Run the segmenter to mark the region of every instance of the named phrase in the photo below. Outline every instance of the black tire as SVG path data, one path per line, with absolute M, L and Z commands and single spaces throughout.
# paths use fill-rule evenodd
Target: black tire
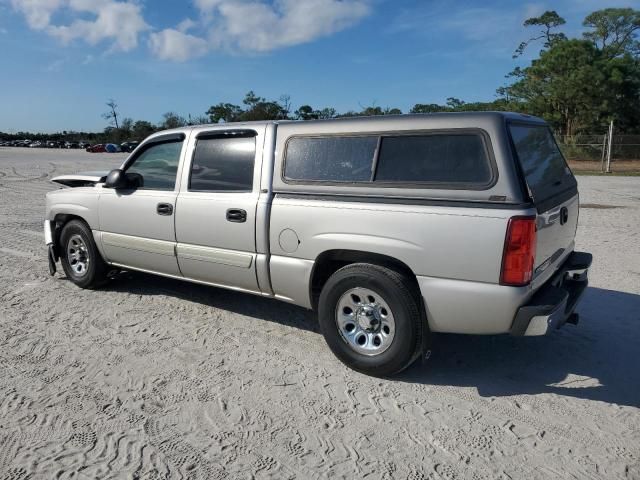
M 410 280 L 404 275 L 393 270 L 372 264 L 359 263 L 348 265 L 338 270 L 328 279 L 321 292 L 318 309 L 320 328 L 328 345 L 335 355 L 345 364 L 355 370 L 368 375 L 385 377 L 397 374 L 412 364 L 421 353 L 423 335 L 427 334 L 426 322 L 421 312 L 419 294 Z M 344 294 L 355 288 L 365 288 L 377 293 L 381 296 L 392 311 L 395 324 L 395 333 L 388 347 L 379 354 L 369 355 L 358 352 L 349 344 L 340 331 L 337 321 L 337 306 Z
M 60 260 L 66 275 L 73 283 L 82 288 L 89 289 L 94 289 L 104 284 L 107 280 L 108 266 L 104 261 L 98 250 L 93 238 L 90 228 L 83 222 L 79 220 L 70 220 L 63 228 L 60 237 Z M 71 239 L 77 240 L 78 236 L 84 242 L 83 256 L 88 259 L 85 270 L 80 273 L 72 264 L 74 260 L 70 259 L 69 248 Z

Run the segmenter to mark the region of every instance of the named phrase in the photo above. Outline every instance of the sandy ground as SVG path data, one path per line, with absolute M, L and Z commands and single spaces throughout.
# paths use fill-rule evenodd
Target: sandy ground
M 313 313 L 276 301 L 139 274 L 124 274 L 100 291 L 82 291 L 61 276 L 48 277 L 41 227 L 45 193 L 55 187 L 46 180 L 57 174 L 114 167 L 123 157 L 74 151 L 0 149 L 0 479 L 132 478 L 159 479 L 285 478 L 520 479 L 640 478 L 640 177 L 579 177 L 583 204 L 577 246 L 595 255 L 591 284 L 579 309 L 581 322 L 543 338 L 436 336 L 432 358 L 390 381 L 370 378 L 348 370 L 333 357 L 320 336 Z

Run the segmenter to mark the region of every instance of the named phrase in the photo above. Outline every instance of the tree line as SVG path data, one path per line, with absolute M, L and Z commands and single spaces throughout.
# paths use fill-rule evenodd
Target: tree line
M 515 48 L 513 56 L 518 59 L 528 50 L 537 46 L 540 50 L 528 66 L 516 68 L 506 75 L 507 83 L 496 90 L 496 99 L 486 102 L 467 102 L 451 96 L 444 104 L 415 104 L 407 113 L 425 113 L 475 111 L 515 111 L 539 116 L 548 121 L 558 135 L 572 136 L 581 133 L 599 133 L 604 131 L 608 123 L 613 119 L 618 133 L 640 133 L 640 11 L 629 8 L 607 8 L 590 13 L 583 21 L 584 32 L 577 38 L 570 38 L 561 30 L 567 22 L 555 11 L 546 11 L 540 16 L 527 19 L 522 26 L 533 31 L 533 36 Z M 372 105 L 340 113 L 333 107 L 316 108 L 306 103 L 293 109 L 290 96 L 284 95 L 276 100 L 269 100 L 250 90 L 245 96 L 241 105 L 222 102 L 212 106 L 202 115 L 184 117 L 174 112 L 166 112 L 159 123 L 120 117 L 115 100 L 107 102 L 108 111 L 102 116 L 110 122 L 102 133 L 64 132 L 56 134 L 29 134 L 23 131 L 13 135 L 0 133 L 0 137 L 9 139 L 26 137 L 47 140 L 67 139 L 117 143 L 127 140 L 141 140 L 155 131 L 195 124 L 265 120 L 309 120 L 348 117 L 403 114 L 399 108 Z

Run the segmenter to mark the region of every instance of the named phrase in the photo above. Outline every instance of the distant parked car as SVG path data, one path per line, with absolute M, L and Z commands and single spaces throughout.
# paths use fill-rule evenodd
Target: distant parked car
M 88 152 L 95 153 L 104 152 L 106 151 L 105 146 L 104 144 L 97 144 L 87 147 L 86 150 Z
M 46 145 L 39 141 L 37 141 L 30 143 L 28 146 L 31 148 L 42 148 Z
M 90 143 L 81 141 L 81 142 L 78 143 L 78 147 L 82 149 L 87 149 L 90 145 Z
M 79 148 L 79 146 L 78 142 L 70 142 L 68 141 L 64 143 L 64 148 L 69 149 L 75 149 Z
M 118 145 L 110 143 L 105 145 L 105 151 L 109 153 L 116 153 L 121 151 L 119 145 Z
M 131 141 L 123 143 L 120 146 L 122 152 L 126 152 L 129 153 L 133 151 L 138 146 L 140 142 L 136 141 Z

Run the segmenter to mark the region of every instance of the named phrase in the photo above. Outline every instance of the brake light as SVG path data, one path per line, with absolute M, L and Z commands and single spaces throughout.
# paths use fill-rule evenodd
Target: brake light
M 517 217 L 510 218 L 508 225 L 504 248 L 500 281 L 501 285 L 522 286 L 529 284 L 532 278 L 535 258 L 536 240 L 536 217 Z

